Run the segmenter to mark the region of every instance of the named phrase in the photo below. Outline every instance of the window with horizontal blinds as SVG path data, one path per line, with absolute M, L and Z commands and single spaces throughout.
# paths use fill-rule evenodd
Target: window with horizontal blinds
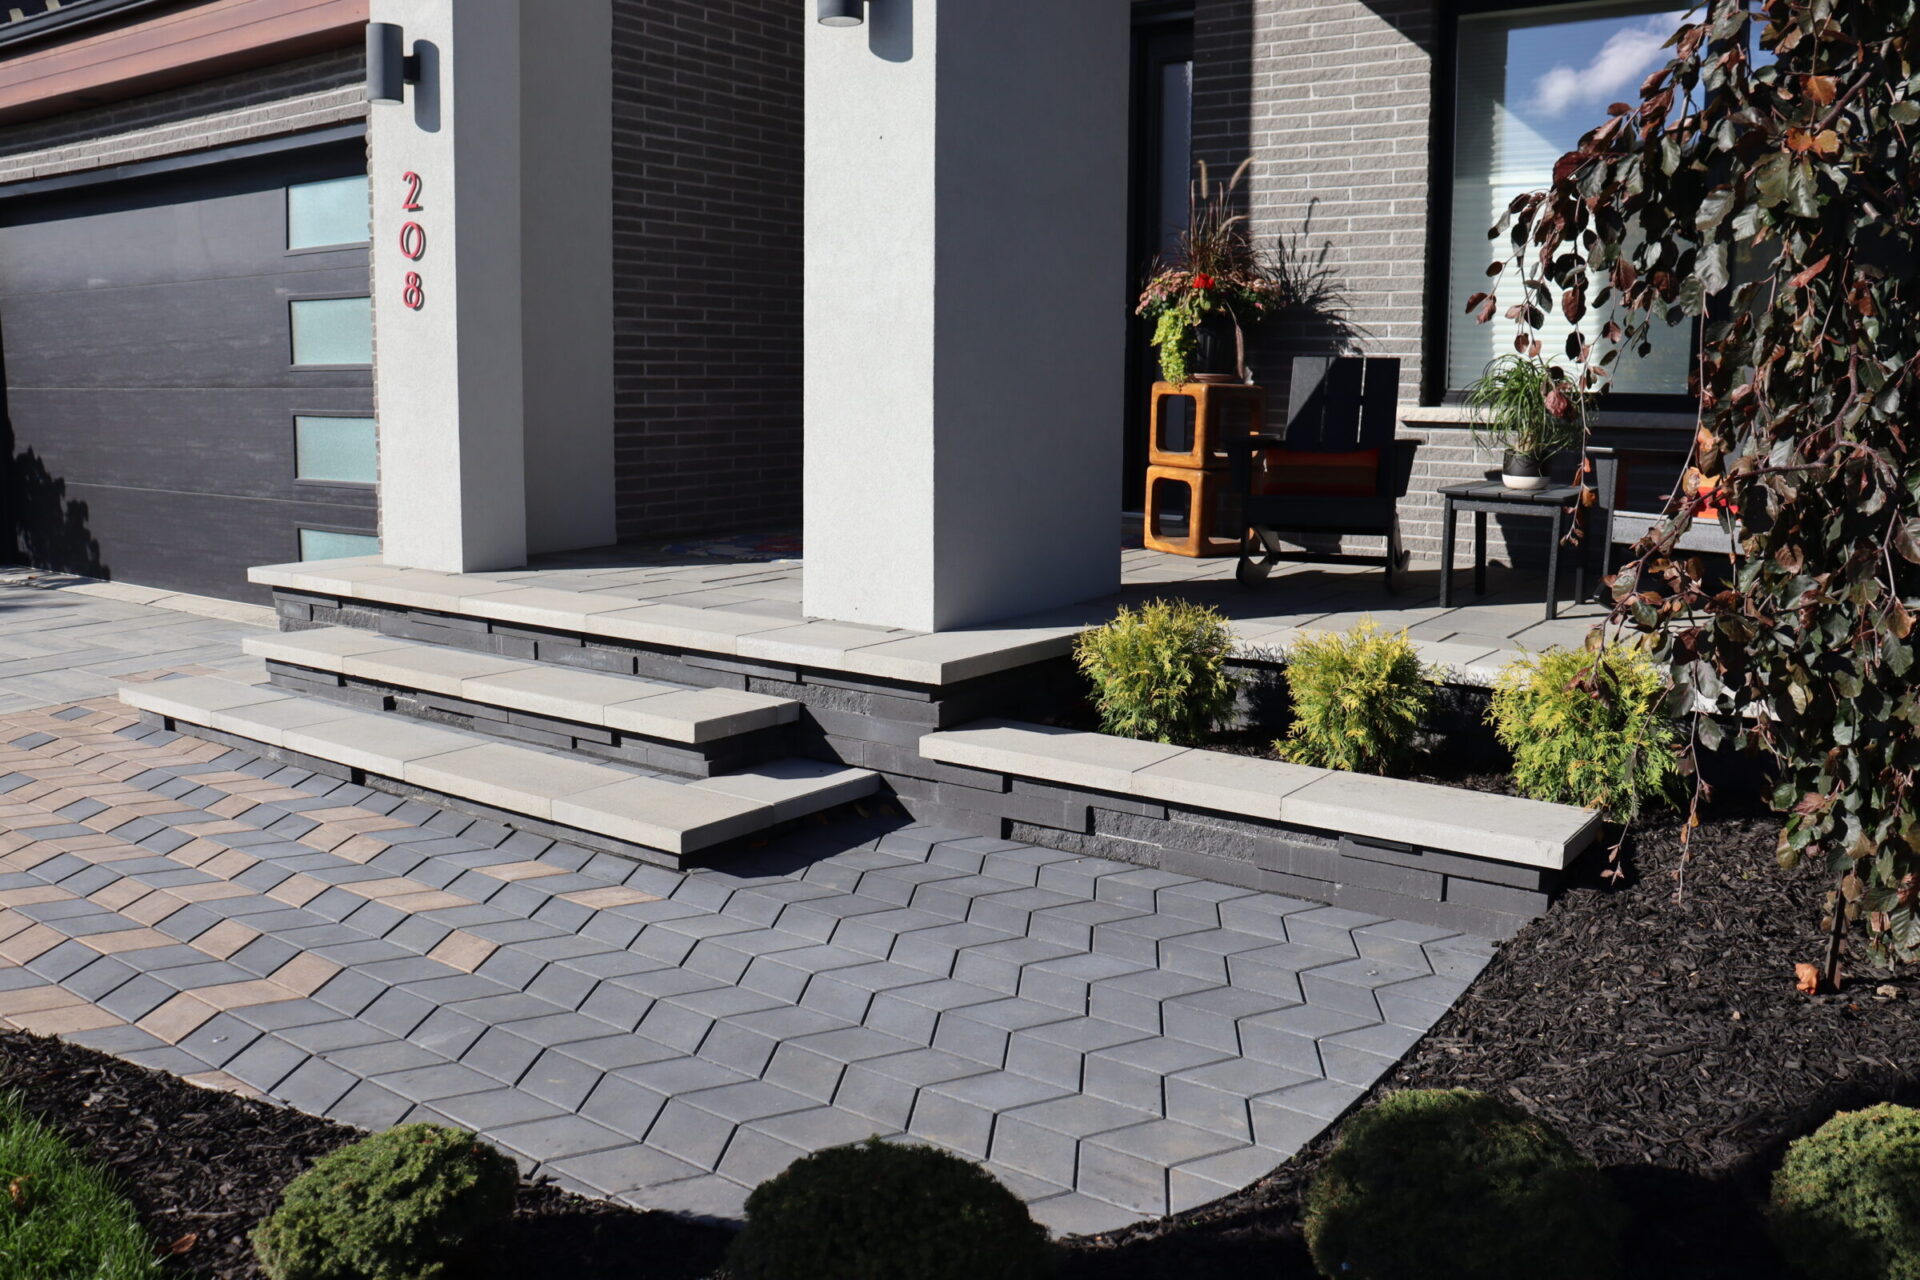
M 1487 288 L 1487 266 L 1508 248 L 1506 240 L 1490 241 L 1487 234 L 1515 196 L 1550 184 L 1554 163 L 1606 117 L 1609 104 L 1633 98 L 1645 77 L 1672 57 L 1663 45 L 1685 20 L 1687 11 L 1670 1 L 1624 3 L 1613 1 L 1463 15 L 1458 22 L 1446 371 L 1449 389 L 1467 388 L 1494 357 L 1513 350 L 1514 326 L 1500 317 L 1483 326 L 1463 311 L 1468 297 Z M 1611 390 L 1642 394 L 1684 394 L 1691 353 L 1692 327 L 1684 323 L 1670 328 L 1656 320 L 1652 330 L 1653 350 L 1646 358 L 1624 350 L 1612 366 Z M 1547 356 L 1562 354 L 1571 325 L 1556 313 L 1540 333 Z M 1578 328 L 1596 345 L 1608 315 L 1591 310 Z M 1510 270 L 1501 292 L 1503 309 L 1521 296 Z

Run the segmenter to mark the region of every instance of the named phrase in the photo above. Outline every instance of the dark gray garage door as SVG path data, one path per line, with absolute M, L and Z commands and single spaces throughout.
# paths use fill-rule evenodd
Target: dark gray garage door
M 376 524 L 364 146 L 352 141 L 0 201 L 0 387 L 4 387 L 5 521 L 17 561 L 144 585 L 242 599 L 265 598 L 245 581 L 249 565 L 370 552 Z

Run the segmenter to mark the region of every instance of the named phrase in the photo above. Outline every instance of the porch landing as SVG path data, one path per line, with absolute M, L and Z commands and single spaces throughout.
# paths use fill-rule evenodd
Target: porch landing
M 1353 566 L 1287 565 L 1254 590 L 1237 585 L 1233 559 L 1187 559 L 1136 548 L 1121 551 L 1122 589 L 1112 596 L 987 627 L 928 633 L 811 619 L 802 610 L 803 562 L 797 559 L 734 559 L 625 547 L 540 558 L 526 568 L 454 575 L 387 566 L 374 557 L 260 567 L 249 576 L 286 598 L 357 599 L 383 605 L 918 685 L 939 687 L 1065 655 L 1078 632 L 1109 619 L 1118 606 L 1167 596 L 1207 604 L 1227 615 L 1246 658 L 1269 656 L 1303 633 L 1345 630 L 1367 616 L 1389 630 L 1405 629 L 1426 662 L 1442 669 L 1451 683 L 1487 685 L 1516 653 L 1577 645 L 1605 611 L 1598 606 L 1562 600 L 1559 619 L 1545 621 L 1543 576 L 1490 567 L 1488 595 L 1473 598 L 1469 572 L 1459 572 L 1453 607 L 1439 606 L 1439 569 L 1419 564 L 1401 577 L 1401 591 L 1389 594 L 1379 570 Z

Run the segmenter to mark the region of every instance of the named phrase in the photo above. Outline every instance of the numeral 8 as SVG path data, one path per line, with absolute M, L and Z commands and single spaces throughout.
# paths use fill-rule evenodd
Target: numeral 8
M 408 272 L 404 278 L 403 303 L 410 309 L 419 310 L 424 306 L 425 294 L 422 278 L 418 272 Z

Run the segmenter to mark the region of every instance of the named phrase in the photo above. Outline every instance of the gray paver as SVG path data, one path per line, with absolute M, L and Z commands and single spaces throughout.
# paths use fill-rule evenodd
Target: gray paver
M 0 888 L 184 887 L 227 878 L 253 894 L 184 904 L 158 924 L 178 944 L 102 957 L 80 941 L 133 924 L 81 898 L 20 909 L 70 939 L 0 976 L 0 989 L 51 981 L 133 1023 L 182 990 L 264 979 L 304 954 L 345 966 L 309 996 L 239 1007 L 200 1022 L 175 1046 L 136 1026 L 109 1027 L 71 1037 L 167 1070 L 220 1070 L 304 1109 L 374 1128 L 414 1115 L 472 1126 L 567 1187 L 685 1213 L 737 1217 L 749 1188 L 808 1151 L 869 1136 L 934 1142 L 985 1160 L 1055 1230 L 1105 1230 L 1226 1195 L 1261 1175 L 1336 1118 L 1458 997 L 1494 951 L 1483 939 L 1114 862 L 916 827 L 846 848 L 826 829 L 743 859 L 738 871 L 665 872 L 231 752 L 211 764 L 149 769 L 132 782 L 200 810 L 128 821 L 115 830 L 133 856 L 104 861 L 69 853 L 0 880 Z M 220 842 L 263 860 L 235 876 L 178 863 L 183 826 L 206 821 L 228 793 L 193 779 L 228 770 L 268 779 L 309 796 L 253 806 Z M 363 864 L 292 842 L 316 823 L 307 813 L 350 804 L 413 825 L 379 832 L 389 849 Z M 352 885 L 397 876 L 468 902 L 423 912 L 357 895 Z M 596 907 L 556 896 L 625 883 L 661 900 Z M 198 940 L 226 920 L 264 932 L 233 953 L 209 954 Z M 298 874 L 330 887 L 296 907 L 263 896 Z M 494 944 L 474 973 L 446 964 L 467 938 Z M 505 883 L 487 869 L 540 861 L 562 872 Z M 162 748 L 175 738 L 140 726 L 126 740 Z

